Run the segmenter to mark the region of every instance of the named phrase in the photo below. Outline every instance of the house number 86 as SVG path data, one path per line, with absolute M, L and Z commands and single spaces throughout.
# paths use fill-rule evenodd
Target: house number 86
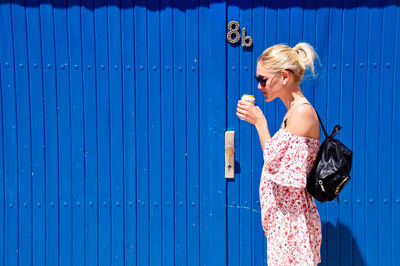
M 227 39 L 229 43 L 233 44 L 239 42 L 240 38 L 240 34 L 239 29 L 240 31 L 240 26 L 239 22 L 235 21 L 232 21 L 228 23 L 228 28 Z M 246 36 L 246 28 L 243 28 L 242 31 L 242 46 L 244 47 L 248 47 L 252 46 L 252 39 L 250 36 Z

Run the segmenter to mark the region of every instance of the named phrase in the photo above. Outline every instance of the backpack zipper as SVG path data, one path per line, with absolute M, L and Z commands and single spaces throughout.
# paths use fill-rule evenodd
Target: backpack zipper
M 339 185 L 336 189 L 335 191 L 335 195 L 338 195 L 341 187 L 344 183 L 346 183 L 349 178 L 350 177 L 346 177 Z
M 323 182 L 324 181 L 320 180 L 318 182 L 321 187 L 322 191 L 325 192 L 324 185 L 323 187 Z

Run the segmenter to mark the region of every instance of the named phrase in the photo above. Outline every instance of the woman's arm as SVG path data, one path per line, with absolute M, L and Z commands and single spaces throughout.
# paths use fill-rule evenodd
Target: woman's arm
M 270 140 L 271 138 L 268 128 L 267 122 L 264 116 L 263 119 L 264 117 L 263 121 L 260 121 L 255 124 L 259 137 L 261 146 L 262 151 L 263 150 L 265 145 L 266 141 Z
M 259 107 L 251 103 L 246 101 L 241 100 L 238 102 L 237 109 L 237 116 L 242 119 L 252 124 L 256 127 L 260 140 L 261 148 L 263 149 L 266 141 L 267 141 L 272 138 L 271 137 L 269 132 L 268 127 L 267 121 L 263 113 Z

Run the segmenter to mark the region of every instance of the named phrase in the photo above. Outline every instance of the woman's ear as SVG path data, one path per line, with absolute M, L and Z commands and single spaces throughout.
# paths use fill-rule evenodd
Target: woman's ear
M 282 72 L 281 70 L 281 74 L 283 81 L 284 86 L 289 80 L 290 76 L 287 70 L 283 70 Z

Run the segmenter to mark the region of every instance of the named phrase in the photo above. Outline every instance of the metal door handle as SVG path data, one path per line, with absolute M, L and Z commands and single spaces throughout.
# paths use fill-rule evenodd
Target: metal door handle
M 234 170 L 234 156 L 235 150 L 234 143 L 235 145 L 234 136 L 235 131 L 226 131 L 225 134 L 225 178 L 228 179 L 233 179 L 235 171 Z

